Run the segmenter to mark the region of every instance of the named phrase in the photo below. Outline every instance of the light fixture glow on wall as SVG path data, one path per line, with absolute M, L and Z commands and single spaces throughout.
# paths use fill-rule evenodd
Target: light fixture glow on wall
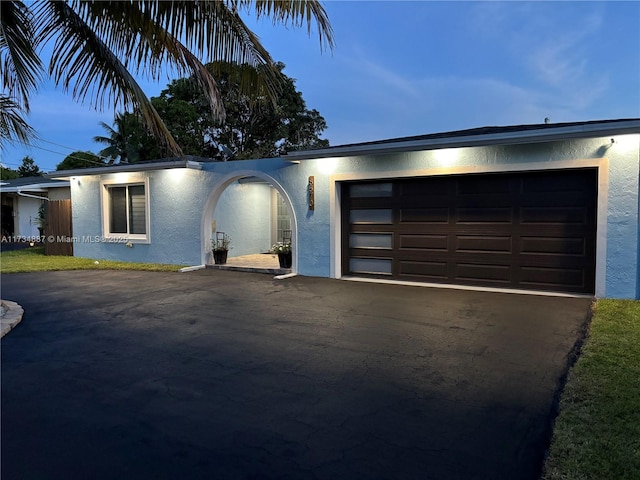
M 434 157 L 438 163 L 442 167 L 449 167 L 455 164 L 458 159 L 460 154 L 460 150 L 455 148 L 445 148 L 433 152 Z
M 338 162 L 338 158 L 325 158 L 317 160 L 317 167 L 319 172 L 326 175 L 332 174 L 336 169 Z

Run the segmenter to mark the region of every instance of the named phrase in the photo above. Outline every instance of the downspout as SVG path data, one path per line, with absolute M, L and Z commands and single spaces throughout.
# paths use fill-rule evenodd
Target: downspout
M 43 197 L 30 194 L 24 193 L 19 190 L 18 189 L 16 193 L 20 196 L 32 198 L 49 201 L 50 200 L 46 197 Z

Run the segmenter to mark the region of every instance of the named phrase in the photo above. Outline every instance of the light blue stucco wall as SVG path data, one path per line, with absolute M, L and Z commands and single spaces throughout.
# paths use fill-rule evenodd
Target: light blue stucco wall
M 214 218 L 217 230 L 225 233 L 231 237 L 231 249 L 228 255 L 232 257 L 267 252 L 271 245 L 271 187 L 267 184 L 248 183 L 240 184 L 236 181 L 227 187 L 218 202 L 214 214 Z
M 637 298 L 640 290 L 638 249 L 640 242 L 638 223 L 639 191 L 640 135 L 616 136 L 613 145 L 610 137 L 521 145 L 463 148 L 344 158 L 305 160 L 295 164 L 278 159 L 204 163 L 201 171 L 181 169 L 154 171 L 141 174 L 149 177 L 151 210 L 151 243 L 128 249 L 122 245 L 83 243 L 76 245 L 76 256 L 186 264 L 199 264 L 207 258 L 212 220 L 216 220 L 217 228 L 230 234 L 234 242 L 233 256 L 257 252 L 268 246 L 270 209 L 269 191 L 267 185 L 241 184 L 234 182 L 240 177 L 256 175 L 274 186 L 283 196 L 292 216 L 294 228 L 294 270 L 303 275 L 329 277 L 337 256 L 332 254 L 332 245 L 336 247 L 336 224 L 330 212 L 340 213 L 334 187 L 347 180 L 404 176 L 575 167 L 600 165 L 600 191 L 601 222 L 599 260 L 599 294 L 617 298 Z M 72 182 L 74 236 L 101 234 L 101 213 L 98 177 L 79 177 L 79 183 Z M 309 175 L 315 177 L 315 210 L 308 209 L 307 184 Z
M 201 171 L 182 169 L 171 169 L 133 174 L 121 173 L 101 176 L 83 176 L 71 181 L 73 230 L 75 240 L 74 255 L 89 258 L 191 265 L 200 263 L 201 250 L 199 230 L 200 217 L 208 176 Z M 102 210 L 100 194 L 100 182 L 106 180 L 114 180 L 121 183 L 140 181 L 149 177 L 150 219 L 150 243 L 133 243 L 133 247 L 129 248 L 123 243 L 114 243 L 106 241 L 94 241 L 93 238 L 102 236 Z

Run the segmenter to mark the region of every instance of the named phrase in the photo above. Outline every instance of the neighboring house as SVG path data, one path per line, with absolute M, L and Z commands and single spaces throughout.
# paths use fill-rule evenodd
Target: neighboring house
M 622 298 L 639 298 L 639 200 L 640 118 L 569 123 L 491 127 L 331 147 L 317 151 L 293 152 L 283 158 L 212 163 L 193 158 L 58 172 L 50 176 L 71 180 L 76 255 L 84 257 L 197 265 L 210 262 L 211 231 L 224 231 L 233 238 L 232 256 L 263 252 L 289 228 L 293 234 L 293 272 L 303 275 L 381 281 L 417 282 L 483 288 L 577 293 Z
M 71 198 L 70 186 L 69 182 L 37 176 L 38 177 L 26 177 L 8 180 L 0 180 L 2 236 L 5 241 L 13 242 L 13 238 L 22 239 L 40 236 L 39 208 L 46 197 L 50 200 L 62 200 Z

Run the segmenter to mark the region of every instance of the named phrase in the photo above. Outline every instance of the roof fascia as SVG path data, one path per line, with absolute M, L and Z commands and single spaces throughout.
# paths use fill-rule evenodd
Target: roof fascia
M 5 186 L 0 186 L 0 192 L 5 193 L 16 193 L 20 191 L 33 192 L 46 192 L 50 189 L 55 188 L 70 188 L 70 182 L 66 181 L 60 182 L 54 182 L 46 183 L 46 182 L 35 184 L 28 184 L 24 185 L 7 187 Z
M 181 161 L 159 162 L 140 164 L 130 164 L 102 167 L 95 167 L 79 169 L 67 170 L 52 172 L 45 174 L 45 178 L 58 179 L 62 179 L 66 180 L 72 177 L 83 176 L 100 175 L 123 172 L 137 172 L 170 169 L 182 168 L 202 170 L 202 163 L 190 160 L 179 160 Z
M 372 155 L 436 149 L 498 145 L 509 145 L 521 143 L 538 143 L 583 138 L 593 138 L 601 136 L 618 135 L 633 133 L 640 133 L 640 120 L 632 120 L 613 124 L 608 123 L 573 126 L 568 126 L 492 134 L 459 136 L 455 137 L 412 140 L 385 143 L 356 145 L 341 147 L 330 147 L 326 149 L 292 152 L 283 157 L 283 160 L 290 162 L 321 158 Z

